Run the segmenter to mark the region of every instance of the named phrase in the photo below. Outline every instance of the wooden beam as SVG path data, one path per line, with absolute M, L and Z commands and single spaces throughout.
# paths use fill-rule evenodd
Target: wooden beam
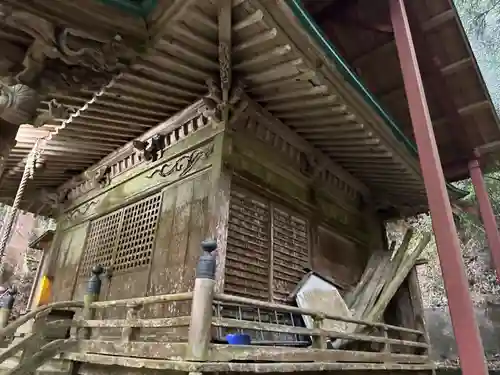
M 454 18 L 454 11 L 451 9 L 435 16 L 422 24 L 421 28 L 424 33 L 431 31 L 438 27 L 444 23 Z M 373 55 L 379 53 L 383 53 L 394 48 L 395 48 L 395 40 L 391 40 L 376 47 L 372 50 L 359 56 L 354 57 L 351 61 L 351 65 L 357 65 L 361 61 L 369 58 Z
M 175 24 L 175 20 L 178 19 L 185 14 L 189 10 L 187 9 L 197 1 L 194 0 L 174 0 L 174 3 L 168 2 L 160 8 L 159 13 L 152 24 L 150 28 L 150 33 L 152 42 L 149 47 L 153 47 L 167 33 L 170 27 Z
M 412 32 L 416 53 L 419 60 L 429 73 L 429 85 L 432 91 L 439 94 L 437 100 L 447 119 L 452 124 L 458 126 L 460 132 L 451 132 L 450 136 L 454 139 L 457 150 L 460 154 L 465 154 L 472 153 L 472 148 L 468 141 L 468 136 L 467 129 L 459 112 L 452 100 L 452 94 L 447 82 L 438 66 L 436 65 L 434 55 L 426 36 L 416 16 L 410 11 L 408 14 L 408 20 L 410 28 Z
M 436 28 L 449 21 L 455 19 L 455 13 L 453 9 L 450 9 L 436 15 L 428 20 L 424 22 L 423 22 L 421 26 L 423 31 L 426 32 Z

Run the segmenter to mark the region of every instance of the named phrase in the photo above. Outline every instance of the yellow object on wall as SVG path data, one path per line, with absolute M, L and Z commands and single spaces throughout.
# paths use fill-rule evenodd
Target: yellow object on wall
M 39 291 L 35 304 L 36 307 L 48 304 L 50 301 L 51 297 L 52 285 L 52 280 L 47 276 L 45 275 L 41 278 L 40 283 Z

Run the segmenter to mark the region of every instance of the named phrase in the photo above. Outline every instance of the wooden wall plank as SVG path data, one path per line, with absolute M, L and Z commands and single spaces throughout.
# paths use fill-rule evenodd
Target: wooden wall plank
M 273 243 L 273 280 L 272 287 L 274 301 L 284 302 L 305 274 L 304 268 L 309 266 L 309 247 L 311 242 L 309 236 L 308 223 L 306 219 L 298 215 L 274 206 L 272 210 L 273 220 L 272 219 Z
M 224 292 L 228 293 L 267 301 L 270 297 L 269 290 L 269 263 L 270 240 L 269 228 L 270 224 L 269 205 L 265 200 L 259 198 L 247 191 L 233 187 L 231 191 L 226 259 Z
M 54 275 L 53 292 L 52 301 L 62 301 L 71 299 L 76 282 L 77 272 L 74 272 L 77 270 L 85 243 L 86 235 L 88 227 L 88 223 L 83 223 L 68 230 L 63 233 L 57 260 L 57 266 Z

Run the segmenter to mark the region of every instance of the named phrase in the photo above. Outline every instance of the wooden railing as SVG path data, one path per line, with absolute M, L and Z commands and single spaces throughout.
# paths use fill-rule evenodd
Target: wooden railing
M 225 345 L 212 347 L 213 354 L 208 360 L 221 361 L 243 360 L 252 361 L 306 362 L 313 361 L 343 362 L 406 363 L 424 364 L 429 363 L 428 351 L 429 345 L 425 341 L 425 333 L 420 331 L 381 323 L 376 323 L 319 313 L 311 310 L 223 294 L 217 294 L 214 298 L 218 313 L 212 319 L 212 325 L 225 331 L 244 333 L 256 339 L 255 345 L 248 347 Z M 351 333 L 321 329 L 324 320 L 329 320 L 353 324 L 366 327 L 367 333 Z M 307 328 L 303 326 L 297 326 L 297 321 L 304 316 L 311 316 L 317 328 Z M 351 342 L 351 348 L 333 349 L 330 343 L 336 339 L 343 339 Z M 391 338 L 391 333 L 395 333 L 413 337 L 412 339 Z M 222 310 L 225 306 L 228 310 L 226 316 L 236 314 L 239 318 L 225 317 Z M 353 350 L 352 346 L 358 346 L 357 350 Z M 358 345 L 365 343 L 371 345 Z
M 214 290 L 215 263 L 214 244 L 204 243 L 205 254 L 200 258 L 194 290 L 190 292 L 110 301 L 96 301 L 100 290 L 99 267 L 94 270 L 84 302 L 75 301 L 56 303 L 37 309 L 0 330 L 0 337 L 11 335 L 15 329 L 35 317 L 33 333 L 10 347 L 0 355 L 0 363 L 17 352 L 24 351 L 20 363 L 11 373 L 20 374 L 27 369 L 31 371 L 59 351 L 64 351 L 63 357 L 69 360 L 111 365 L 192 372 L 213 372 L 234 371 L 277 372 L 343 370 L 432 370 L 433 366 L 429 358 L 426 337 L 421 331 L 385 324 L 345 318 L 296 307 L 224 294 L 216 294 Z M 143 310 L 156 305 L 178 305 L 187 302 L 191 311 L 175 316 L 146 317 Z M 367 328 L 361 332 L 352 333 L 322 329 L 322 323 L 328 319 Z M 83 310 L 70 320 L 45 321 L 50 312 L 60 308 Z M 226 333 L 247 333 L 252 339 L 251 345 L 231 345 L 225 342 Z M 71 334 L 48 341 L 43 333 L 58 327 L 71 327 Z M 123 318 L 98 318 L 99 312 L 115 308 L 124 308 Z M 173 332 L 180 330 L 185 333 L 175 340 L 165 335 L 151 337 L 144 334 L 147 330 Z M 306 328 L 303 316 L 311 317 L 315 328 Z M 40 336 L 45 337 L 41 351 L 34 350 L 33 343 L 39 343 Z M 338 348 L 331 343 L 339 339 L 348 343 Z M 113 329 L 113 334 L 101 332 Z

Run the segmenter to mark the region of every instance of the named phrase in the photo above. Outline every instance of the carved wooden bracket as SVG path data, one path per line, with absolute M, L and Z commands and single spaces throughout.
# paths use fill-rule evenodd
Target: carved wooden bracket
M 0 64 L 8 69 L 0 72 L 0 77 L 10 76 L 16 83 L 20 83 L 44 93 L 62 89 L 71 90 L 86 88 L 90 90 L 96 90 L 105 84 L 137 55 L 136 51 L 125 44 L 121 36 L 117 35 L 112 39 L 99 35 L 94 35 L 95 30 L 88 30 L 84 31 L 70 28 L 55 23 L 23 9 L 17 9 L 15 5 L 11 6 L 0 3 L 0 24 L 19 30 L 30 36 L 33 40 L 24 52 L 24 56 L 20 59 L 19 46 L 15 46 L 9 41 L 4 42 L 9 48 L 1 49 L 7 53 L 1 57 L 7 64 Z
M 52 99 L 48 104 L 48 111 L 41 114 L 36 117 L 31 123 L 33 127 L 37 128 L 42 126 L 48 123 L 58 119 L 66 119 L 70 116 L 71 112 L 68 108 L 61 104 L 56 101 L 56 99 Z
M 242 80 L 238 80 L 235 85 L 231 87 L 229 91 L 230 93 L 229 99 L 226 101 L 223 100 L 223 91 L 221 91 L 220 87 L 216 82 L 214 78 L 209 78 L 206 82 L 208 89 L 208 94 L 203 99 L 205 106 L 206 104 L 207 109 L 204 113 L 205 116 L 219 123 L 223 118 L 222 113 L 227 109 L 229 113 L 229 117 L 236 110 L 235 106 L 241 99 L 243 95 L 245 86 Z
M 95 183 L 102 187 L 108 185 L 111 181 L 111 175 L 110 177 L 111 171 L 111 167 L 106 165 L 96 171 L 95 174 L 92 179 Z
M 8 85 L 0 81 L 0 117 L 7 122 L 17 126 L 24 123 L 29 123 L 33 118 L 41 101 L 41 97 L 36 90 L 26 85 L 22 84 Z
M 133 147 L 141 154 L 143 159 L 147 161 L 155 161 L 162 157 L 165 146 L 165 135 L 157 134 L 147 141 L 143 141 L 135 140 L 133 142 Z

